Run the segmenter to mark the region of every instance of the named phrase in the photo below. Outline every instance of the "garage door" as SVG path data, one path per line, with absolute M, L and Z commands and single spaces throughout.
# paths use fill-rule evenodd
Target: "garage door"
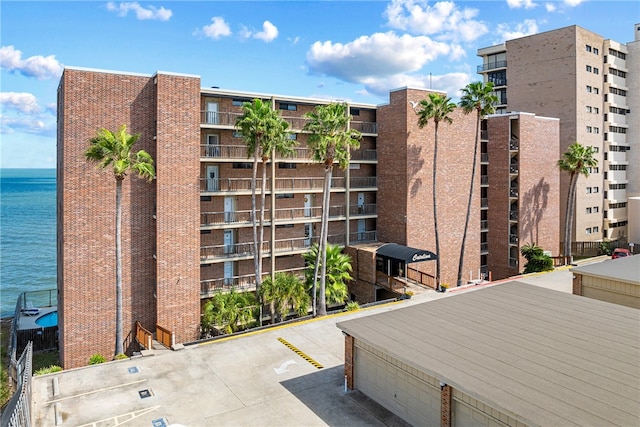
M 419 372 L 403 363 L 368 346 L 356 343 L 354 367 L 355 388 L 409 423 L 415 426 L 440 426 L 440 390 L 435 379 Z

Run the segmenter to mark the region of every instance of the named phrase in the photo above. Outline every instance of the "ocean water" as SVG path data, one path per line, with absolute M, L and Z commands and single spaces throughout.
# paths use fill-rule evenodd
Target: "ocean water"
M 1 304 L 0 313 L 2 317 L 12 316 L 15 310 L 17 299 L 21 292 L 56 289 L 56 169 L 0 169 L 0 298 Z

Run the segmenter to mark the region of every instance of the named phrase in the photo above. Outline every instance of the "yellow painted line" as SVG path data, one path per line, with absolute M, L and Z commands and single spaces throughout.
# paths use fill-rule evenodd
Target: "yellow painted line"
M 324 367 L 322 365 L 304 353 L 296 347 L 294 346 L 283 338 L 279 336 L 278 340 L 305 360 L 307 361 L 314 366 L 319 369 L 321 369 Z
M 110 425 L 114 427 L 119 426 L 156 410 L 162 406 L 158 405 L 156 406 L 115 416 L 111 418 L 108 418 L 79 426 L 77 427 L 95 427 L 107 425 Z M 122 417 L 126 417 L 124 420 L 120 421 L 119 418 L 124 418 Z M 113 422 L 113 424 L 110 423 Z
M 58 402 L 88 395 L 101 392 L 115 389 L 132 385 L 138 384 L 147 381 L 147 378 L 142 380 L 135 381 L 130 383 L 120 384 L 115 386 L 99 389 L 88 392 L 83 393 L 65 397 L 45 402 L 43 404 L 49 404 Z

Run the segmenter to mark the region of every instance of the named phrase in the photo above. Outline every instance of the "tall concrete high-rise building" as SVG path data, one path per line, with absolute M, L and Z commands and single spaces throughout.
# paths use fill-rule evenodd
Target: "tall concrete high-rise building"
M 547 160 L 554 163 L 575 141 L 595 149 L 598 166 L 591 169 L 589 177 L 581 177 L 578 182 L 573 241 L 593 241 L 627 238 L 627 198 L 635 186 L 632 182 L 637 175 L 638 162 L 629 161 L 639 150 L 637 123 L 638 83 L 637 41 L 628 45 L 614 41 L 577 26 L 571 26 L 508 41 L 504 44 L 478 49 L 478 56 L 483 58 L 478 70 L 485 82 L 493 82 L 500 101 L 498 112 L 525 111 L 548 117 L 560 118 L 560 151 Z M 561 195 L 566 200 L 570 177 L 564 172 L 561 176 Z M 567 203 L 563 203 L 560 221 L 564 224 Z

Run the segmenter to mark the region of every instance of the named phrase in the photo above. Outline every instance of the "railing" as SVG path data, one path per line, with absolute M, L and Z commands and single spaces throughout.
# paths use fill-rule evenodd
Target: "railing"
M 517 221 L 518 219 L 518 211 L 516 210 L 512 211 L 510 211 L 509 215 L 509 219 L 513 221 Z
M 356 232 L 350 233 L 349 238 L 350 242 L 362 243 L 377 242 L 377 231 L 373 231 Z
M 235 127 L 237 119 L 242 116 L 242 113 L 234 112 L 201 111 L 201 124 L 206 124 L 220 126 L 226 126 Z M 351 128 L 366 134 L 377 134 L 377 124 L 373 122 L 351 121 L 350 126 Z M 304 117 L 285 116 L 281 117 L 290 125 L 291 130 L 303 130 L 304 126 L 309 122 L 309 119 Z
M 480 199 L 481 203 L 481 208 L 487 208 L 488 206 L 488 198 L 482 198 Z
M 517 198 L 519 194 L 518 189 L 516 188 L 510 188 L 510 192 L 509 193 L 511 198 Z
M 481 185 L 488 185 L 489 183 L 488 175 L 481 175 Z
M 349 212 L 351 216 L 366 215 L 377 215 L 377 204 L 364 204 L 362 205 L 350 205 Z
M 483 242 L 482 244 L 481 242 L 480 249 L 481 253 L 486 254 L 484 253 L 488 253 L 489 249 L 489 244 L 487 242 Z
M 513 174 L 517 174 L 519 170 L 519 166 L 516 164 L 511 164 L 510 167 L 510 173 Z
M 553 261 L 553 265 L 554 267 L 558 267 L 566 265 L 569 265 L 571 262 L 571 257 L 559 256 L 553 256 L 555 257 L 551 257 Z
M 518 259 L 516 258 L 509 258 L 509 267 L 512 268 L 518 268 Z
M 377 177 L 352 177 L 350 181 L 350 187 L 355 189 L 366 188 L 377 188 Z
M 165 347 L 170 348 L 175 344 L 174 339 L 174 333 L 171 331 L 156 324 L 156 340 Z
M 477 66 L 477 72 L 479 73 L 487 70 L 507 67 L 507 62 L 506 60 L 503 60 L 499 61 L 491 62 L 480 65 Z
M 436 288 L 436 282 L 435 277 L 426 273 L 417 270 L 411 267 L 407 266 L 406 277 L 411 280 L 434 289 Z
M 228 292 L 232 290 L 243 292 L 255 290 L 256 285 L 255 280 L 255 274 L 251 274 L 249 275 L 237 276 L 225 278 L 220 278 L 204 280 L 200 282 L 201 290 L 201 298 L 205 298 L 220 292 Z M 303 266 L 302 268 L 298 268 L 280 271 L 292 274 L 299 278 L 303 278 L 305 269 Z M 271 273 L 263 273 L 262 280 L 268 277 Z
M 489 157 L 488 153 L 481 153 L 481 163 L 488 163 L 489 161 Z
M 152 342 L 153 338 L 152 333 L 147 330 L 143 328 L 139 321 L 136 321 L 136 339 L 139 345 L 144 348 L 148 349 L 152 349 Z
M 16 390 L 11 398 L 3 409 L 0 421 L 3 427 L 30 427 L 32 424 L 32 413 L 31 409 L 32 401 L 32 359 L 33 351 L 32 344 L 30 341 L 18 360 L 15 359 L 16 354 L 14 349 L 10 356 L 9 371 L 9 378 Z
M 511 244 L 515 244 L 517 245 L 519 241 L 519 238 L 517 234 L 510 234 L 509 237 L 509 243 Z
M 200 192 L 229 192 L 250 191 L 252 178 L 200 178 Z M 322 190 L 324 187 L 324 177 L 309 178 L 276 178 L 275 186 L 276 190 Z M 356 189 L 365 188 L 377 188 L 377 177 L 352 177 L 350 183 L 352 188 Z M 333 177 L 331 183 L 331 189 L 341 188 L 345 188 L 345 177 Z M 255 188 L 260 189 L 262 180 L 258 177 Z M 270 180 L 268 179 L 265 187 L 270 188 Z
M 509 147 L 511 151 L 515 151 L 519 149 L 519 140 L 516 136 L 512 135 L 510 139 L 510 142 Z
M 620 240 L 605 242 L 592 241 L 576 242 L 571 242 L 571 252 L 573 256 L 592 257 L 598 256 L 603 254 L 603 246 L 606 245 L 612 250 L 616 248 L 629 248 L 626 238 Z M 640 253 L 640 245 L 634 245 L 634 253 Z M 560 253 L 564 253 L 564 243 L 560 241 Z
M 352 151 L 351 154 L 351 160 L 360 161 L 377 161 L 377 151 L 372 149 L 363 149 L 365 150 L 360 150 Z
M 480 226 L 481 230 L 488 230 L 488 220 L 481 220 L 480 222 Z

